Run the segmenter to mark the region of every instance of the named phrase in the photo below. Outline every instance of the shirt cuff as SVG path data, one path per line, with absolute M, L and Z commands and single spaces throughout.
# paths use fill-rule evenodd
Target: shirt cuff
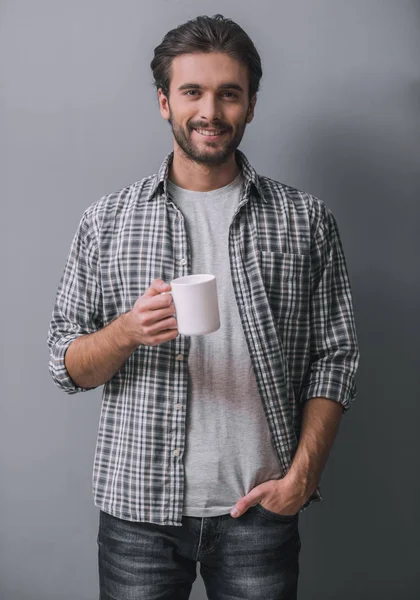
M 323 499 L 319 486 L 318 485 L 316 489 L 313 493 L 308 499 L 305 503 L 300 509 L 299 512 L 303 512 L 305 510 L 314 502 L 322 501 Z
M 357 391 L 355 383 L 343 383 L 342 378 L 340 381 L 335 378 L 330 377 L 317 380 L 311 382 L 302 389 L 301 396 L 301 404 L 312 398 L 316 397 L 327 398 L 336 401 L 342 405 L 344 412 L 348 411 L 356 396 Z
M 51 351 L 49 363 L 49 370 L 54 383 L 61 389 L 68 394 L 75 394 L 75 393 L 87 391 L 95 388 L 88 388 L 77 386 L 73 381 L 65 365 L 65 355 L 70 345 L 76 338 L 81 336 L 73 334 L 70 336 L 66 336 L 57 341 Z

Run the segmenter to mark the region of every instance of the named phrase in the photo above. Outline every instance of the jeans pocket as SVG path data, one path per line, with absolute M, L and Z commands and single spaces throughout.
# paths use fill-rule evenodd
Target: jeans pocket
M 271 520 L 286 523 L 290 523 L 298 520 L 299 513 L 292 515 L 285 515 L 273 512 L 269 510 L 264 507 L 259 503 L 255 505 L 257 510 L 262 516 Z

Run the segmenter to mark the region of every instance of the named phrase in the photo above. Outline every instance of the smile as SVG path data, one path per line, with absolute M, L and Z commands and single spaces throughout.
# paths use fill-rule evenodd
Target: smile
M 203 136 L 212 137 L 219 137 L 225 133 L 225 130 L 214 130 L 198 129 L 194 129 L 196 132 Z

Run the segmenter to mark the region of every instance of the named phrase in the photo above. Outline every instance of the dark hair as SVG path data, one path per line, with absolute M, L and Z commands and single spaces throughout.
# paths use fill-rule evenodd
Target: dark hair
M 253 43 L 245 31 L 234 21 L 219 14 L 212 16 L 199 16 L 169 31 L 164 37 L 160 45 L 155 48 L 154 57 L 150 64 L 153 73 L 155 89 L 161 88 L 165 95 L 169 98 L 170 74 L 171 64 L 174 57 L 184 54 L 197 53 L 224 52 L 247 66 L 249 77 L 249 100 L 258 91 L 260 80 L 262 76 L 262 70 L 260 57 Z

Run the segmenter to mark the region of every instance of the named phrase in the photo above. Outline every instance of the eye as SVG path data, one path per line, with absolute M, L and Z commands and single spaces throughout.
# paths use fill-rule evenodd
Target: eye
M 199 90 L 188 90 L 184 92 L 183 93 L 184 96 L 194 97 L 198 95 L 199 95 Z M 223 91 L 222 96 L 228 99 L 231 99 L 238 98 L 238 95 L 232 92 L 224 92 Z

